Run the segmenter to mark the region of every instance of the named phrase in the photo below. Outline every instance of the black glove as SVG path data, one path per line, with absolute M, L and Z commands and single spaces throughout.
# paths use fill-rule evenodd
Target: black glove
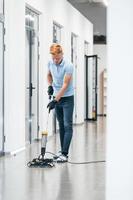
M 50 86 L 52 85 L 48 86 L 48 88 L 47 92 L 49 96 L 53 95 L 53 93 L 54 91 L 52 86 Z
M 49 109 L 49 113 L 53 108 L 54 110 L 56 103 L 57 105 L 57 101 L 55 99 L 51 101 L 47 106 L 47 108 Z

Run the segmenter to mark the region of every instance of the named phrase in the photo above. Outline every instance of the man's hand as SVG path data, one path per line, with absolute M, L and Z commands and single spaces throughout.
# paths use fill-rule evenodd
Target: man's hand
M 48 86 L 48 88 L 47 92 L 49 96 L 53 95 L 53 93 L 54 91 L 52 86 L 50 86 L 52 85 Z
M 55 99 L 51 101 L 47 106 L 48 110 L 49 108 L 49 114 L 51 110 L 55 108 L 55 106 L 57 103 L 57 101 Z

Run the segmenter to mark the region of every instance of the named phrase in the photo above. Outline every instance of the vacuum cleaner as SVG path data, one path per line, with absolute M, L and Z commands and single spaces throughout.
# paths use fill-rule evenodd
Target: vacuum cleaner
M 41 146 L 41 154 L 37 157 L 39 158 L 34 158 L 33 160 L 28 162 L 27 165 L 28 167 L 33 168 L 44 168 L 48 167 L 51 168 L 55 166 L 54 162 L 55 164 L 55 161 L 54 160 L 50 158 L 46 158 L 45 155 L 47 153 L 49 153 L 55 156 L 57 154 L 54 154 L 50 152 L 46 152 L 47 139 L 48 135 L 48 130 L 47 132 L 48 127 L 48 123 L 49 113 L 50 113 L 48 110 L 47 122 L 46 126 L 46 130 L 44 131 L 42 131 Z M 72 162 L 68 161 L 68 163 L 73 164 L 89 164 L 96 163 L 107 162 L 104 160 L 100 160 L 98 161 L 94 161 L 78 162 Z M 48 98 L 51 99 L 51 97 Z
M 42 168 L 49 167 L 51 168 L 55 166 L 53 159 L 49 158 L 47 158 L 45 157 L 46 149 L 47 140 L 48 134 L 48 130 L 47 132 L 48 127 L 48 123 L 49 113 L 50 113 L 48 110 L 47 122 L 46 126 L 46 130 L 44 131 L 42 131 L 41 144 L 41 154 L 37 157 L 39 158 L 34 158 L 33 160 L 28 162 L 27 165 L 29 167 L 38 167 Z M 51 97 L 48 98 L 51 99 Z

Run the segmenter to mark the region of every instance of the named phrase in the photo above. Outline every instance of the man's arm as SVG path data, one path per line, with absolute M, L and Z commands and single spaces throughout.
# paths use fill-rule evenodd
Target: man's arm
M 48 69 L 47 77 L 47 81 L 49 86 L 52 85 L 53 80 L 52 77 L 51 73 Z
M 64 94 L 72 78 L 72 75 L 65 75 L 63 85 L 62 87 L 56 96 L 55 100 L 56 99 L 58 102 L 60 99 Z

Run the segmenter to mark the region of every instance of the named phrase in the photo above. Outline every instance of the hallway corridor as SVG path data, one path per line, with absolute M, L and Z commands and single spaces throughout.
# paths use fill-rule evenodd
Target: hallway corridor
M 16 154 L 18 155 L 1 157 L 0 160 L 0 200 L 67 200 L 105 200 L 105 167 L 106 163 L 104 162 L 85 164 L 74 164 L 66 163 L 60 164 L 56 163 L 54 167 L 50 169 L 48 168 L 27 168 L 27 162 L 38 156 L 40 153 L 40 141 L 39 143 L 35 143 L 27 147 L 26 150 Z M 97 122 L 89 122 L 79 125 L 74 126 L 74 133 L 69 155 L 69 161 L 72 162 L 99 161 L 105 160 L 105 148 L 106 126 L 106 117 L 99 117 Z M 48 139 L 47 147 L 47 151 L 57 153 L 59 144 L 59 136 L 57 133 L 57 137 L 53 136 Z M 46 157 L 50 157 L 50 154 L 46 154 Z

